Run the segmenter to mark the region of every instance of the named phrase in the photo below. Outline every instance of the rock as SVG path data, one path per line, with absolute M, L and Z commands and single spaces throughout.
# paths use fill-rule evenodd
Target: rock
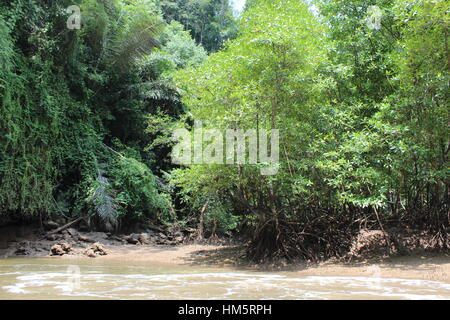
M 94 258 L 97 256 L 93 250 L 91 249 L 86 249 L 85 254 L 85 255 L 89 257 Z
M 56 222 L 49 220 L 51 221 L 47 221 L 43 223 L 44 229 L 47 230 L 53 230 L 58 228 L 59 226 Z
M 156 243 L 162 245 L 175 245 L 179 244 L 177 242 L 173 240 L 163 239 L 157 239 Z
M 16 255 L 28 255 L 31 253 L 25 248 L 21 247 L 17 249 L 16 250 L 14 253 Z
M 151 237 L 157 236 L 157 233 L 154 231 L 150 229 L 146 229 L 146 233 Z
M 60 244 L 62 249 L 66 252 L 67 252 L 71 251 L 71 247 L 68 243 L 64 243 L 64 242 Z
M 117 235 L 113 235 L 109 237 L 109 239 L 121 242 L 125 242 L 126 241 L 123 237 L 115 236 Z
M 141 244 L 146 245 L 150 244 L 151 242 L 150 236 L 149 235 L 145 233 L 142 233 L 138 235 L 138 240 Z
M 67 231 L 67 233 L 71 236 L 75 238 L 77 238 L 78 234 L 78 232 L 73 228 L 68 228 Z
M 62 243 L 58 243 L 53 245 L 50 250 L 50 255 L 53 256 L 62 256 L 62 255 L 70 253 L 72 250 L 71 246 L 67 243 L 63 242 Z
M 177 243 L 181 243 L 185 240 L 184 239 L 182 236 L 178 236 L 174 238 L 174 241 Z
M 167 239 L 167 236 L 164 234 L 163 233 L 159 233 L 159 237 L 162 239 Z
M 72 237 L 70 233 L 66 230 L 64 230 L 63 232 L 62 230 L 62 235 L 64 240 L 68 241 L 72 239 Z
M 179 232 L 176 232 L 172 235 L 176 238 L 177 237 L 182 237 L 183 236 L 182 232 L 178 231 Z
M 91 243 L 95 243 L 95 240 L 94 240 L 82 235 L 78 235 L 78 239 L 79 241 Z
M 46 235 L 45 237 L 47 240 L 54 241 L 58 240 L 59 237 L 55 234 L 48 234 L 50 235 Z
M 162 245 L 168 244 L 167 243 L 168 240 L 166 239 L 157 238 L 156 243 Z
M 129 243 L 132 244 L 138 244 L 140 243 L 137 235 L 133 234 L 131 235 L 127 236 L 126 235 L 123 239 Z
M 57 244 L 55 244 L 51 247 L 50 251 L 50 255 L 52 256 L 56 255 L 61 256 L 66 253 L 62 250 L 61 246 Z
M 107 255 L 108 253 L 106 249 L 104 247 L 102 243 L 96 242 L 86 249 L 84 253 L 86 255 L 89 257 L 95 257 L 99 255 Z

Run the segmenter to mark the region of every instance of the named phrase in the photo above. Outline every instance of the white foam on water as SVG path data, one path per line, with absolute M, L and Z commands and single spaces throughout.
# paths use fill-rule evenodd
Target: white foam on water
M 8 292 L 15 294 L 22 294 L 31 293 L 23 289 L 24 286 L 19 284 L 18 285 L 12 286 L 3 286 L 2 289 L 7 291 Z
M 68 282 L 69 276 L 65 271 L 61 271 L 62 266 L 27 265 L 27 271 L 2 273 L 3 279 L 7 277 L 9 285 L 2 286 L 0 292 L 0 298 L 8 298 L 8 294 L 15 295 L 40 295 L 51 298 L 61 296 L 78 298 L 123 299 L 129 298 L 134 299 L 350 299 L 354 298 L 383 299 L 450 299 L 450 284 L 433 281 L 419 280 L 391 279 L 367 277 L 329 277 L 319 276 L 295 277 L 284 274 L 233 272 L 221 272 L 148 274 L 134 273 L 136 269 L 130 268 L 127 273 L 103 273 L 86 266 L 80 275 L 80 288 L 73 289 Z M 59 269 L 52 272 L 44 272 L 54 267 Z M 35 267 L 36 271 L 29 271 Z M 145 267 L 138 270 L 145 271 Z M 19 269 L 23 268 L 22 264 Z

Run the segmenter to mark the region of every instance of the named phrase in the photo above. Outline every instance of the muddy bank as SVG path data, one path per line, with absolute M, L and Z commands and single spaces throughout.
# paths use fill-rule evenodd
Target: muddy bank
M 387 258 L 381 261 L 370 261 L 347 263 L 338 263 L 331 261 L 309 266 L 310 267 L 298 271 L 299 276 L 337 276 L 387 278 L 408 279 L 412 279 L 436 281 L 450 283 L 450 256 L 445 254 L 427 254 L 423 255 L 418 255 Z
M 56 234 L 50 234 L 31 230 L 12 241 L 8 242 L 8 246 L 0 251 L 3 257 L 50 257 L 54 259 L 70 259 L 74 261 L 94 259 L 97 263 L 114 264 L 122 264 L 150 266 L 196 266 L 220 268 L 235 270 L 272 271 L 282 271 L 291 273 L 296 277 L 319 276 L 354 277 L 367 277 L 429 280 L 450 283 L 450 256 L 445 253 L 434 253 L 420 245 L 420 241 L 414 243 L 407 255 L 386 255 L 390 249 L 381 239 L 386 239 L 384 233 L 363 231 L 355 240 L 354 245 L 347 256 L 340 259 L 331 259 L 325 262 L 317 263 L 305 261 L 279 261 L 263 264 L 254 264 L 246 260 L 244 246 L 229 246 L 196 244 L 188 243 L 188 236 L 171 233 L 156 232 L 152 231 L 125 235 L 116 235 L 100 232 L 81 232 L 74 229 L 68 229 Z M 420 247 L 420 251 L 411 249 Z M 182 237 L 176 240 L 176 236 Z
M 133 246 L 146 247 L 159 246 L 168 247 L 180 245 L 190 241 L 192 232 L 190 231 L 184 231 L 146 230 L 142 230 L 138 233 L 124 234 L 116 234 L 101 232 L 85 232 L 72 228 L 66 228 L 59 231 L 59 226 L 55 225 L 52 229 L 45 231 L 39 228 L 34 227 L 12 226 L 0 228 L 0 256 L 6 257 L 19 256 L 31 257 L 54 256 L 85 256 L 93 258 L 100 256 L 104 256 L 117 251 L 113 248 Z
M 215 268 L 219 267 L 225 270 L 244 270 L 266 272 L 287 272 L 297 277 L 317 276 L 332 277 L 364 277 L 410 279 L 437 281 L 441 282 L 450 283 L 450 255 L 444 254 L 430 254 L 393 257 L 382 259 L 347 262 L 334 260 L 318 263 L 298 262 L 280 266 L 280 264 L 270 264 L 258 265 L 250 263 L 244 258 L 245 248 L 240 246 L 194 245 L 184 245 L 172 247 L 155 246 L 147 247 L 128 246 L 112 247 L 109 255 L 98 258 L 102 261 L 109 263 L 128 261 L 133 265 L 169 265 L 203 267 L 207 266 Z
M 138 246 L 127 244 L 116 246 L 107 246 L 108 254 L 96 257 L 95 262 L 104 265 L 126 265 L 170 268 L 177 267 L 192 268 L 208 268 L 235 271 L 279 272 L 287 273 L 292 276 L 300 278 L 312 276 L 335 277 L 367 277 L 393 279 L 410 279 L 436 281 L 450 284 L 450 256 L 445 254 L 431 254 L 394 257 L 383 259 L 347 262 L 334 260 L 319 263 L 297 262 L 282 266 L 275 264 L 256 265 L 245 260 L 244 256 L 245 248 L 241 246 L 227 246 L 188 244 L 175 246 L 154 245 Z M 65 255 L 54 259 L 75 261 L 91 259 L 82 255 Z
M 7 257 L 21 256 L 26 257 L 43 257 L 47 256 L 68 257 L 80 257 L 115 260 L 120 259 L 136 263 L 159 263 L 225 266 L 232 266 L 265 270 L 288 270 L 302 268 L 318 268 L 322 270 L 327 270 L 327 266 L 338 263 L 344 266 L 350 265 L 386 263 L 390 259 L 407 259 L 411 257 L 422 263 L 422 257 L 437 257 L 447 262 L 449 255 L 447 248 L 449 243 L 449 238 L 448 234 L 433 235 L 428 233 L 411 230 L 391 230 L 387 231 L 362 229 L 354 238 L 351 246 L 345 255 L 317 263 L 317 261 L 288 261 L 283 259 L 262 263 L 254 263 L 247 260 L 245 246 L 241 244 L 232 246 L 221 244 L 219 240 L 213 245 L 195 243 L 195 230 L 164 230 L 158 227 L 152 227 L 128 234 L 116 234 L 101 232 L 91 232 L 83 231 L 70 227 L 62 229 L 56 224 L 47 227 L 46 231 L 38 228 L 20 226 L 0 227 L 0 257 Z
M 319 263 L 297 262 L 281 266 L 281 264 L 270 264 L 256 265 L 245 260 L 245 248 L 241 246 L 228 246 L 188 244 L 174 246 L 162 245 L 133 245 L 129 244 L 115 245 L 109 245 L 105 246 L 109 254 L 97 256 L 93 261 L 98 264 L 107 265 L 119 265 L 142 266 L 167 268 L 180 267 L 210 268 L 234 271 L 283 272 L 299 278 L 312 276 L 335 277 L 362 277 L 408 279 L 425 280 L 442 282 L 450 284 L 450 256 L 445 254 L 430 254 L 395 257 L 382 259 L 349 262 L 333 260 Z M 92 260 L 84 254 L 68 254 L 62 256 L 48 258 L 76 262 Z

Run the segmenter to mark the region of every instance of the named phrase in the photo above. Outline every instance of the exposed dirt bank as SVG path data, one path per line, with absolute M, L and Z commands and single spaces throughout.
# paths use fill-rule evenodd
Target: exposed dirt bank
M 196 245 L 183 245 L 175 247 L 138 247 L 125 246 L 112 248 L 109 255 L 97 258 L 106 261 L 129 261 L 133 264 L 152 265 L 158 264 L 187 265 L 219 267 L 243 270 L 258 270 L 262 271 L 273 270 L 289 272 L 298 277 L 313 276 L 360 277 L 411 279 L 429 280 L 450 283 L 450 256 L 444 254 L 397 257 L 380 260 L 354 262 L 350 263 L 330 261 L 317 264 L 295 263 L 282 268 L 268 265 L 261 266 L 249 264 L 241 258 L 245 248 L 239 247 Z
M 282 268 L 269 265 L 258 266 L 247 263 L 242 258 L 243 248 L 211 245 L 188 245 L 172 246 L 154 245 L 136 246 L 125 244 L 127 245 L 111 245 L 105 246 L 108 251 L 107 255 L 98 256 L 95 262 L 111 264 L 127 262 L 131 265 L 172 266 L 193 266 L 218 267 L 237 270 L 284 271 L 297 277 L 316 276 L 393 278 L 429 280 L 450 283 L 450 256 L 444 254 L 438 255 L 430 255 L 399 257 L 390 258 L 379 261 L 350 262 L 350 263 L 330 261 L 317 264 L 305 263 L 294 263 Z M 80 259 L 87 260 L 92 258 L 81 255 L 64 255 L 60 257 L 51 257 L 55 259 Z
M 186 231 L 143 230 L 138 233 L 124 234 L 114 234 L 102 232 L 83 232 L 73 228 L 69 228 L 62 230 L 57 229 L 53 230 L 43 231 L 38 228 L 9 226 L 11 227 L 0 227 L 0 256 L 6 257 L 17 256 L 35 257 L 52 256 L 86 256 L 92 258 L 109 255 L 111 249 L 111 254 L 115 255 L 118 247 L 128 248 L 131 247 L 154 247 L 158 246 L 173 247 L 190 241 L 192 232 Z
M 430 255 L 418 256 L 398 257 L 390 258 L 380 262 L 348 263 L 323 263 L 303 269 L 297 272 L 299 276 L 346 276 L 357 277 L 361 276 L 365 277 L 386 278 L 411 279 L 415 279 L 436 281 L 450 283 L 450 256 L 445 255 Z
M 419 240 L 414 242 L 415 251 L 404 251 L 402 255 L 390 256 L 378 251 L 389 246 L 382 241 L 386 235 L 365 231 L 355 239 L 355 244 L 347 256 L 342 259 L 332 259 L 325 262 L 317 263 L 306 262 L 288 263 L 281 261 L 270 264 L 252 264 L 245 260 L 245 248 L 241 246 L 229 246 L 194 244 L 187 244 L 189 236 L 182 233 L 165 233 L 150 231 L 137 234 L 123 235 L 113 235 L 101 232 L 81 232 L 74 229 L 69 229 L 56 234 L 42 233 L 32 229 L 17 235 L 17 231 L 4 230 L 0 234 L 4 242 L 7 235 L 10 234 L 8 241 L 0 250 L 0 257 L 40 257 L 51 256 L 56 259 L 94 259 L 109 263 L 128 261 L 130 265 L 165 265 L 204 266 L 267 271 L 284 271 L 291 272 L 300 277 L 305 276 L 369 276 L 383 278 L 418 279 L 438 281 L 450 283 L 450 255 L 446 253 L 436 253 L 424 251 Z M 369 251 L 369 255 L 362 255 L 364 251 Z

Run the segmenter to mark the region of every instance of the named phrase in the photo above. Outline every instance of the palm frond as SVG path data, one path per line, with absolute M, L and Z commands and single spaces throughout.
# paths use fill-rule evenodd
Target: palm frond
M 180 100 L 179 95 L 179 90 L 176 85 L 169 81 L 159 80 L 154 80 L 156 81 L 151 81 L 134 84 L 127 87 L 130 92 L 135 92 L 145 99 L 162 100 L 169 100 L 174 102 L 178 102 Z
M 107 178 L 100 173 L 99 172 L 95 185 L 95 189 L 92 196 L 92 200 L 97 214 L 104 226 L 107 231 L 112 231 L 117 227 L 118 223 L 118 211 L 117 213 L 118 206 L 113 198 L 110 193 L 110 184 Z
M 157 37 L 163 28 L 163 23 L 158 18 L 150 16 L 145 16 L 141 18 L 137 18 L 135 22 L 133 22 L 129 29 L 120 34 L 107 49 L 105 60 L 111 65 L 123 71 L 127 69 L 138 59 L 150 53 L 153 49 L 159 45 Z

